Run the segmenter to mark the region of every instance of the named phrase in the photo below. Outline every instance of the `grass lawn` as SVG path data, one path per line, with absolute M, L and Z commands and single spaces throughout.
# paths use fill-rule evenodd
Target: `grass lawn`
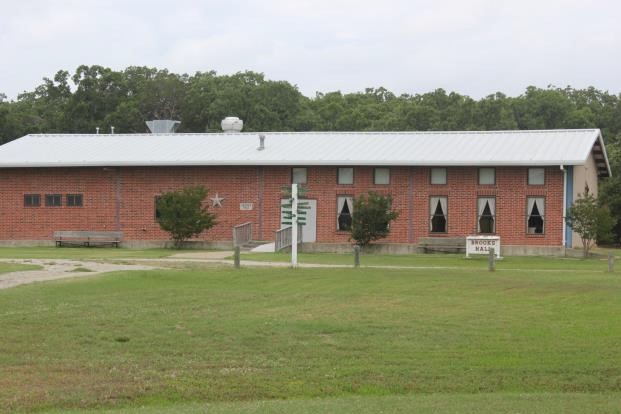
M 399 266 L 422 267 L 433 267 L 483 269 L 487 268 L 487 257 L 482 256 L 466 258 L 464 254 L 430 254 L 388 255 L 370 254 L 360 256 L 361 266 Z M 531 270 L 586 271 L 607 270 L 607 259 L 598 259 L 592 258 L 586 259 L 574 258 L 540 257 L 505 257 L 496 262 L 496 268 L 502 270 Z M 298 263 L 308 263 L 342 265 L 353 265 L 353 254 L 307 253 L 298 253 Z M 270 261 L 279 262 L 291 262 L 291 253 L 281 252 L 275 253 L 245 253 L 241 255 L 242 260 Z
M 77 259 L 81 260 L 90 259 L 99 259 L 146 258 L 157 258 L 164 257 L 188 250 L 162 249 L 139 249 L 92 247 L 92 248 L 78 247 L 0 247 L 0 258 L 29 259 Z
M 564 272 L 556 270 L 533 272 L 504 270 L 492 274 L 475 268 L 402 270 L 394 269 L 338 269 L 208 268 L 199 270 L 121 272 L 82 280 L 67 280 L 24 286 L 0 291 L 0 410 L 49 410 L 58 414 L 69 409 L 106 408 L 134 413 L 193 412 L 235 413 L 246 412 L 318 413 L 323 412 L 525 412 L 619 412 L 621 405 L 621 276 L 598 271 Z
M 184 403 L 158 407 L 150 406 L 136 408 L 79 410 L 52 410 L 47 414 L 82 413 L 115 414 L 191 414 L 198 413 L 221 414 L 261 414 L 265 413 L 282 414 L 323 414 L 328 413 L 353 414 L 402 413 L 433 414 L 444 413 L 461 414 L 536 413 L 541 414 L 620 413 L 621 394 L 611 395 L 576 393 L 543 393 L 539 394 L 509 393 L 499 393 L 491 394 L 479 393 L 477 394 L 439 394 L 383 396 L 356 396 L 304 399 L 230 402 L 222 403 Z
M 41 266 L 35 265 L 26 264 L 4 263 L 0 263 L 0 274 L 14 272 L 32 270 L 37 270 L 42 268 Z

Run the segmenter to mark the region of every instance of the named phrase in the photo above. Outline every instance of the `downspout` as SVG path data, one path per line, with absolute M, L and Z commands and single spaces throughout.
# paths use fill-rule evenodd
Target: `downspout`
M 566 241 L 567 225 L 566 219 L 567 207 L 567 171 L 564 166 L 565 165 L 560 165 L 560 168 L 563 173 L 563 210 L 562 217 L 563 221 L 562 232 L 562 246 L 565 250 L 567 239 Z

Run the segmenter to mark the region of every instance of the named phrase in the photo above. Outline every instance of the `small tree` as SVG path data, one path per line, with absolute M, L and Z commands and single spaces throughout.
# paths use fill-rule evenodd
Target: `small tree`
M 384 196 L 373 192 L 369 192 L 368 196 L 361 195 L 353 201 L 353 208 L 351 230 L 351 239 L 355 240 L 356 244 L 363 247 L 367 245 L 371 242 L 385 237 L 389 234 L 390 228 L 389 224 L 398 217 L 398 212 L 392 209 L 392 197 L 389 195 Z
M 597 199 L 586 188 L 584 194 L 579 195 L 567 212 L 566 222 L 574 231 L 580 235 L 583 248 L 584 257 L 588 257 L 589 251 L 596 241 L 605 242 L 610 240 L 611 236 L 611 230 L 614 224 L 614 220 L 611 216 L 608 208 L 600 205 Z
M 174 242 L 175 248 L 180 248 L 184 241 L 199 234 L 215 225 L 215 214 L 209 213 L 207 207 L 203 205 L 203 201 L 207 196 L 208 190 L 201 186 L 190 186 L 180 190 L 168 192 L 161 195 L 157 201 L 157 221 L 162 229 L 170 234 Z

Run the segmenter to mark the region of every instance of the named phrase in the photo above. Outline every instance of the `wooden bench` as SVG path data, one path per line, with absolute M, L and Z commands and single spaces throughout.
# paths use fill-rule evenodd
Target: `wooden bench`
M 57 248 L 66 245 L 83 246 L 87 247 L 112 245 L 118 248 L 123 236 L 123 232 L 117 231 L 54 231 L 54 237 Z
M 425 253 L 465 253 L 466 249 L 466 239 L 463 237 L 424 237 L 419 240 L 418 246 L 419 250 Z

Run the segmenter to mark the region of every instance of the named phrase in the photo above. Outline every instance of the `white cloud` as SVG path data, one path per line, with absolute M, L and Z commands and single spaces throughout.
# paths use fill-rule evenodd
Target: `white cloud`
M 298 85 L 303 93 L 314 96 L 315 91 L 353 91 L 372 86 L 384 86 L 398 93 L 423 93 L 439 87 L 479 97 L 498 91 L 519 95 L 529 84 L 585 87 L 591 85 L 617 93 L 621 90 L 621 26 L 617 21 L 621 5 L 614 1 L 542 0 L 507 1 L 503 0 L 452 0 L 426 1 L 386 0 L 381 2 L 365 0 L 275 0 L 145 1 L 112 1 L 101 2 L 33 0 L 3 5 L 3 20 L 0 24 L 0 57 L 0 90 L 13 98 L 21 91 L 34 89 L 44 76 L 51 77 L 59 69 L 73 71 L 79 64 L 99 64 L 121 70 L 130 65 L 147 65 L 187 73 L 214 69 L 221 73 L 231 73 L 246 69 L 264 72 L 268 78 L 285 80 Z

